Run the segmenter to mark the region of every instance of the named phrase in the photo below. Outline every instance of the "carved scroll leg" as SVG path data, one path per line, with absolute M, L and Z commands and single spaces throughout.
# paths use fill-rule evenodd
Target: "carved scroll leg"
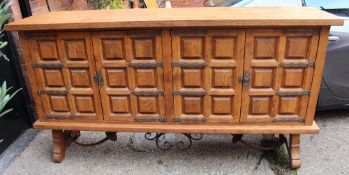
M 289 155 L 290 165 L 292 169 L 296 169 L 300 168 L 301 164 L 300 157 L 300 135 L 298 134 L 290 134 L 289 143 Z
M 54 162 L 59 163 L 63 161 L 65 155 L 65 151 L 72 141 L 72 139 L 76 139 L 80 136 L 80 132 L 78 131 L 72 131 L 54 130 L 52 131 L 53 145 L 53 156 L 52 158 Z

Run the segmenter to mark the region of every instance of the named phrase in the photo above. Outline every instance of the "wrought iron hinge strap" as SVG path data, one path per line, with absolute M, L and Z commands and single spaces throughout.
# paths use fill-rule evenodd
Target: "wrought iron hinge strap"
M 191 118 L 187 117 L 189 118 L 183 117 L 177 117 L 172 119 L 174 120 L 172 121 L 177 122 L 205 122 L 208 120 L 205 118 Z
M 273 122 L 305 122 L 305 118 L 275 118 L 274 117 Z
M 63 68 L 63 64 L 58 63 L 56 64 L 39 63 L 33 63 L 32 66 L 34 68 Z
M 129 63 L 128 66 L 133 67 L 163 67 L 163 63 L 161 62 L 156 62 L 154 63 Z
M 162 32 L 160 31 L 140 31 L 134 30 L 136 31 L 127 31 L 126 34 L 129 35 L 135 35 L 150 36 L 157 36 L 161 35 Z
M 301 96 L 303 95 L 310 96 L 310 91 L 306 90 L 308 91 L 277 91 L 276 90 L 275 95 L 280 96 L 286 96 L 291 95 L 289 96 L 296 95 Z
M 98 71 L 96 75 L 93 77 L 94 81 L 98 83 L 99 86 L 103 86 L 104 85 L 104 81 L 102 72 L 100 71 Z
M 155 118 L 138 117 L 137 117 L 133 119 L 135 120 L 133 121 L 138 122 L 166 122 L 166 118 L 165 117 Z
M 319 34 L 319 31 L 321 30 L 317 29 L 284 29 L 283 32 L 285 34 L 301 34 L 307 36 L 311 36 L 315 34 Z
M 205 91 L 174 91 L 173 94 L 174 96 L 179 95 L 205 95 L 208 93 Z
M 65 120 L 71 120 L 74 118 L 70 115 L 45 115 L 45 119 L 50 119 Z
M 209 65 L 206 63 L 195 63 L 179 62 L 172 62 L 172 67 L 205 67 Z
M 282 67 L 315 67 L 315 63 L 314 61 L 310 61 L 308 62 L 281 62 L 280 65 Z
M 39 92 L 39 94 L 43 94 L 58 95 L 65 95 L 69 93 L 69 91 L 67 90 L 39 90 L 38 94 Z
M 207 31 L 205 30 L 172 30 L 171 33 L 171 35 L 197 35 L 195 36 L 202 35 L 206 35 Z
M 136 95 L 159 95 L 163 96 L 164 95 L 164 91 L 132 91 L 131 94 Z

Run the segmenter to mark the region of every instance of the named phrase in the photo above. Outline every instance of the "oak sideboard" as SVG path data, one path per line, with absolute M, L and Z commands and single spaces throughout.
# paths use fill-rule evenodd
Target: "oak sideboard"
M 59 162 L 63 161 L 66 147 L 79 137 L 79 131 L 105 131 L 109 140 L 116 140 L 116 132 L 147 132 L 146 138 L 158 140 L 164 133 L 183 133 L 191 140 L 199 139 L 191 134 L 234 134 L 233 142 L 241 141 L 242 134 L 280 134 L 279 139 L 284 138 L 282 134 L 290 134 L 287 145 L 292 168 L 300 168 L 300 134 L 318 134 L 319 130 L 314 118 L 326 52 L 330 25 L 343 25 L 343 20 L 329 13 L 311 8 L 175 8 L 173 9 L 137 9 L 89 11 L 67 11 L 46 13 L 16 21 L 6 26 L 6 30 L 19 32 L 21 46 L 26 67 L 26 72 L 35 106 L 37 120 L 34 124 L 34 128 L 52 130 L 54 147 L 53 152 L 53 161 Z M 149 135 L 156 132 L 155 136 Z

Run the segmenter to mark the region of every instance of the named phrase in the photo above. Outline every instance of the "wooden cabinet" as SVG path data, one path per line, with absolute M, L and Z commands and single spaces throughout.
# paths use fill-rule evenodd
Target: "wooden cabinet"
M 35 104 L 37 116 L 35 128 L 54 130 L 54 161 L 58 162 L 62 161 L 68 140 L 76 139 L 78 135 L 75 131 L 85 130 L 98 131 L 106 131 L 109 139 L 114 138 L 110 132 L 125 131 L 134 132 L 250 134 L 290 134 L 290 159 L 293 168 L 299 168 L 299 134 L 314 134 L 319 132 L 319 128 L 313 120 L 325 56 L 330 25 L 341 25 L 343 20 L 319 10 L 304 8 L 258 8 L 254 9 L 236 8 L 192 8 L 190 9 L 161 9 L 106 11 L 55 12 L 16 21 L 6 26 L 6 29 L 19 31 L 26 69 Z M 286 11 L 290 14 L 282 15 Z

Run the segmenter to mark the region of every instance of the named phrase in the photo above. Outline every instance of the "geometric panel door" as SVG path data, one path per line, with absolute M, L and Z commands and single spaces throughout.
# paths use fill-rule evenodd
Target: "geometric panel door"
M 45 113 L 45 119 L 62 119 L 85 120 L 103 120 L 99 94 L 98 85 L 92 80 L 95 73 L 95 69 L 93 57 L 91 38 L 89 33 L 79 32 L 65 33 L 32 33 L 28 35 L 28 39 L 34 70 L 36 75 L 39 92 Z
M 149 31 L 125 32 L 96 32 L 92 34 L 97 70 L 100 74 L 104 82 L 100 87 L 101 98 L 105 120 L 123 121 L 152 122 L 163 122 L 165 118 L 164 87 L 163 80 L 162 53 L 161 32 L 155 31 Z
M 242 104 L 242 114 L 240 122 L 304 122 L 310 93 L 309 92 L 312 81 L 312 76 L 314 69 L 314 63 L 316 56 L 318 40 L 318 29 L 300 29 L 288 30 L 278 29 L 252 30 L 246 31 L 246 45 L 245 52 L 244 75 L 249 81 L 243 85 Z
M 241 84 L 238 79 L 242 74 L 243 70 L 244 38 L 244 31 L 236 30 L 174 30 L 171 32 L 172 38 L 172 55 L 174 102 L 174 122 L 238 122 L 240 117 Z

